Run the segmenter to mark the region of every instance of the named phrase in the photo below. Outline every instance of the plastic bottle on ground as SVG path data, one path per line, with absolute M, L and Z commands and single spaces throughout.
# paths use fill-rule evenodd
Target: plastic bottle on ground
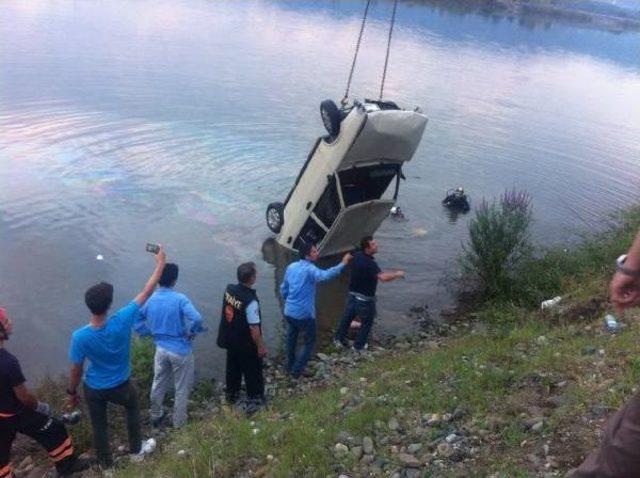
M 621 325 L 613 314 L 606 314 L 604 318 L 605 326 L 607 330 L 613 334 L 615 334 L 619 332 L 621 328 Z

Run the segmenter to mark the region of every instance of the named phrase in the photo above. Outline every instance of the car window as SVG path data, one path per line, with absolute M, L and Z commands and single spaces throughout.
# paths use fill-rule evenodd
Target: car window
M 294 242 L 293 247 L 294 249 L 298 250 L 302 244 L 320 244 L 326 233 L 316 222 L 312 217 L 309 217 L 302 228 L 298 236 Z
M 384 164 L 362 167 L 357 167 L 346 170 L 340 172 L 339 175 L 345 206 L 349 206 L 360 203 L 381 198 L 392 180 L 395 178 L 399 170 L 399 165 L 395 164 Z
M 321 220 L 326 227 L 330 228 L 340 212 L 340 202 L 337 189 L 335 176 L 330 176 L 328 184 L 326 188 L 313 211 L 317 217 Z

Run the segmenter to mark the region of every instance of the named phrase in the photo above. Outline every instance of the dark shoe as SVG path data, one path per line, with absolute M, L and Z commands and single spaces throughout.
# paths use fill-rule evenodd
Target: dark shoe
M 160 417 L 151 419 L 151 426 L 152 428 L 156 428 L 160 427 L 161 424 L 165 418 L 166 418 L 167 414 L 164 410 L 162 410 L 162 414 Z
M 85 458 L 78 458 L 63 472 L 59 473 L 59 476 L 66 477 L 71 476 L 76 473 L 84 471 L 91 467 L 92 463 L 92 460 Z
M 244 411 L 247 416 L 251 416 L 261 410 L 266 406 L 266 401 L 264 397 L 259 398 L 254 398 L 248 399 Z
M 312 372 L 306 369 L 301 372 L 297 373 L 292 373 L 291 376 L 296 379 L 298 379 L 302 377 L 306 378 L 310 378 L 315 376 L 315 373 Z

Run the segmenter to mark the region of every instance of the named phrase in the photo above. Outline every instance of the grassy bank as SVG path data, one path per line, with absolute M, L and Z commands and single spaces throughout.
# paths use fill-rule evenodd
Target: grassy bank
M 606 287 L 614 258 L 627 248 L 640 221 L 638 210 L 626 213 L 620 226 L 569 251 L 546 251 L 530 263 L 529 272 L 520 277 L 519 291 L 528 291 L 520 301 L 513 297 L 478 306 L 449 337 L 435 339 L 425 334 L 366 360 L 331 385 L 272 403 L 268 409 L 248 420 L 226 409 L 179 432 L 151 462 L 121 470 L 118 476 L 143 477 L 266 476 L 272 477 L 379 476 L 480 476 L 542 476 L 546 473 L 560 474 L 578 464 L 587 451 L 598 443 L 597 434 L 609 413 L 630 395 L 640 380 L 640 328 L 633 320 L 633 312 L 624 320 L 628 325 L 618 337 L 602 331 L 602 315 L 606 307 Z M 539 299 L 563 294 L 562 306 L 544 313 L 533 307 Z M 452 436 L 460 438 L 460 446 L 443 439 Z M 362 449 L 371 437 L 374 450 Z

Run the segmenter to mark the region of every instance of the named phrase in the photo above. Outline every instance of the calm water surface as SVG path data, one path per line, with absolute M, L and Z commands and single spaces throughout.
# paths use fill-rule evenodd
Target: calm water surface
M 123 305 L 135 295 L 152 269 L 153 261 L 144 251 L 145 241 L 166 243 L 170 259 L 181 266 L 179 289 L 190 295 L 215 331 L 223 287 L 233 279 L 238 262 L 256 260 L 267 337 L 274 351 L 281 347 L 280 303 L 275 292 L 283 270 L 263 259 L 262 244 L 270 236 L 263 219 L 267 202 L 284 199 L 316 137 L 323 132 L 318 112 L 320 99 L 342 97 L 364 2 L 110 1 L 5 0 L 0 5 L 0 301 L 17 323 L 10 348 L 19 355 L 29 376 L 65 370 L 69 333 L 88 319 L 82 296 L 86 287 L 102 279 L 116 284 L 115 306 Z M 447 188 L 463 184 L 476 202 L 511 187 L 528 189 L 534 198 L 535 238 L 548 244 L 568 243 L 583 232 L 603 227 L 612 212 L 640 199 L 640 41 L 636 33 L 614 34 L 553 24 L 542 25 L 451 13 L 401 2 L 385 96 L 407 107 L 420 105 L 431 119 L 416 157 L 407 167 L 399 201 L 409 221 L 387 221 L 379 232 L 381 266 L 406 268 L 406 281 L 380 285 L 379 330 L 396 333 L 412 327 L 402 313 L 411 305 L 428 303 L 435 311 L 451 301 L 442 278 L 454 267 L 469 217 L 451 218 L 438 204 Z M 351 91 L 358 97 L 376 96 L 383 63 L 390 2 L 376 2 Z M 344 280 L 321 290 L 321 320 L 324 333 L 332 329 L 343 300 Z M 197 342 L 198 368 L 206 375 L 216 374 L 222 359 L 213 331 Z

